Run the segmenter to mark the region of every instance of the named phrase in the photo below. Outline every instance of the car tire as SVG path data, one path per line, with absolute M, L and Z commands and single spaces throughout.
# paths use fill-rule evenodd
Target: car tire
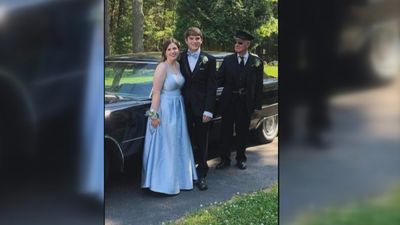
M 258 142 L 264 144 L 272 142 L 274 139 L 278 134 L 278 117 L 276 114 L 275 116 L 271 116 L 269 117 L 263 118 L 261 123 L 256 130 L 257 138 Z

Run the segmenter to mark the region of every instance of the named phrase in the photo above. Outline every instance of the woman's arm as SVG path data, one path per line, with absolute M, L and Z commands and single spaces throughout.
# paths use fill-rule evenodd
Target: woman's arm
M 157 67 L 155 71 L 153 79 L 152 98 L 150 112 L 154 112 L 158 114 L 158 111 L 160 103 L 160 93 L 166 77 L 166 67 L 165 63 L 160 63 Z M 153 127 L 157 127 L 160 122 L 160 118 L 152 118 L 151 122 Z

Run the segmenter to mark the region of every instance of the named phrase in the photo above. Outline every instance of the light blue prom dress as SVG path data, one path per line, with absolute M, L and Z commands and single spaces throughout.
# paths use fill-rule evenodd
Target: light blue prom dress
M 193 182 L 197 177 L 191 144 L 187 128 L 186 117 L 184 109 L 183 97 L 180 90 L 185 81 L 181 73 L 175 75 L 168 64 L 167 74 L 161 92 L 160 103 L 158 111 L 160 118 L 160 124 L 155 128 L 151 126 L 151 119 L 148 118 L 143 156 L 142 179 L 142 188 L 148 188 L 152 191 L 167 194 L 177 194 L 182 190 L 189 190 L 193 189 Z

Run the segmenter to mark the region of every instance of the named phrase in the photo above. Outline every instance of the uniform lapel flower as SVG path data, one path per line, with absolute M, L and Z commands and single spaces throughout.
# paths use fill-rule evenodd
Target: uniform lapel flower
M 254 67 L 258 67 L 262 64 L 261 63 L 260 59 L 256 58 L 254 63 L 253 66 Z

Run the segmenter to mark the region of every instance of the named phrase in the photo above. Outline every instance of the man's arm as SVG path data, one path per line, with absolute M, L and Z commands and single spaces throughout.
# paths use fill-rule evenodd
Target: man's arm
M 216 78 L 216 61 L 214 57 L 210 56 L 207 56 L 210 58 L 207 69 L 207 85 L 206 92 L 207 90 L 206 97 L 205 106 L 203 115 L 207 116 L 210 115 L 210 114 L 207 113 L 211 113 L 211 117 L 212 117 L 212 113 L 214 112 L 214 108 L 216 99 L 216 91 L 217 87 Z

